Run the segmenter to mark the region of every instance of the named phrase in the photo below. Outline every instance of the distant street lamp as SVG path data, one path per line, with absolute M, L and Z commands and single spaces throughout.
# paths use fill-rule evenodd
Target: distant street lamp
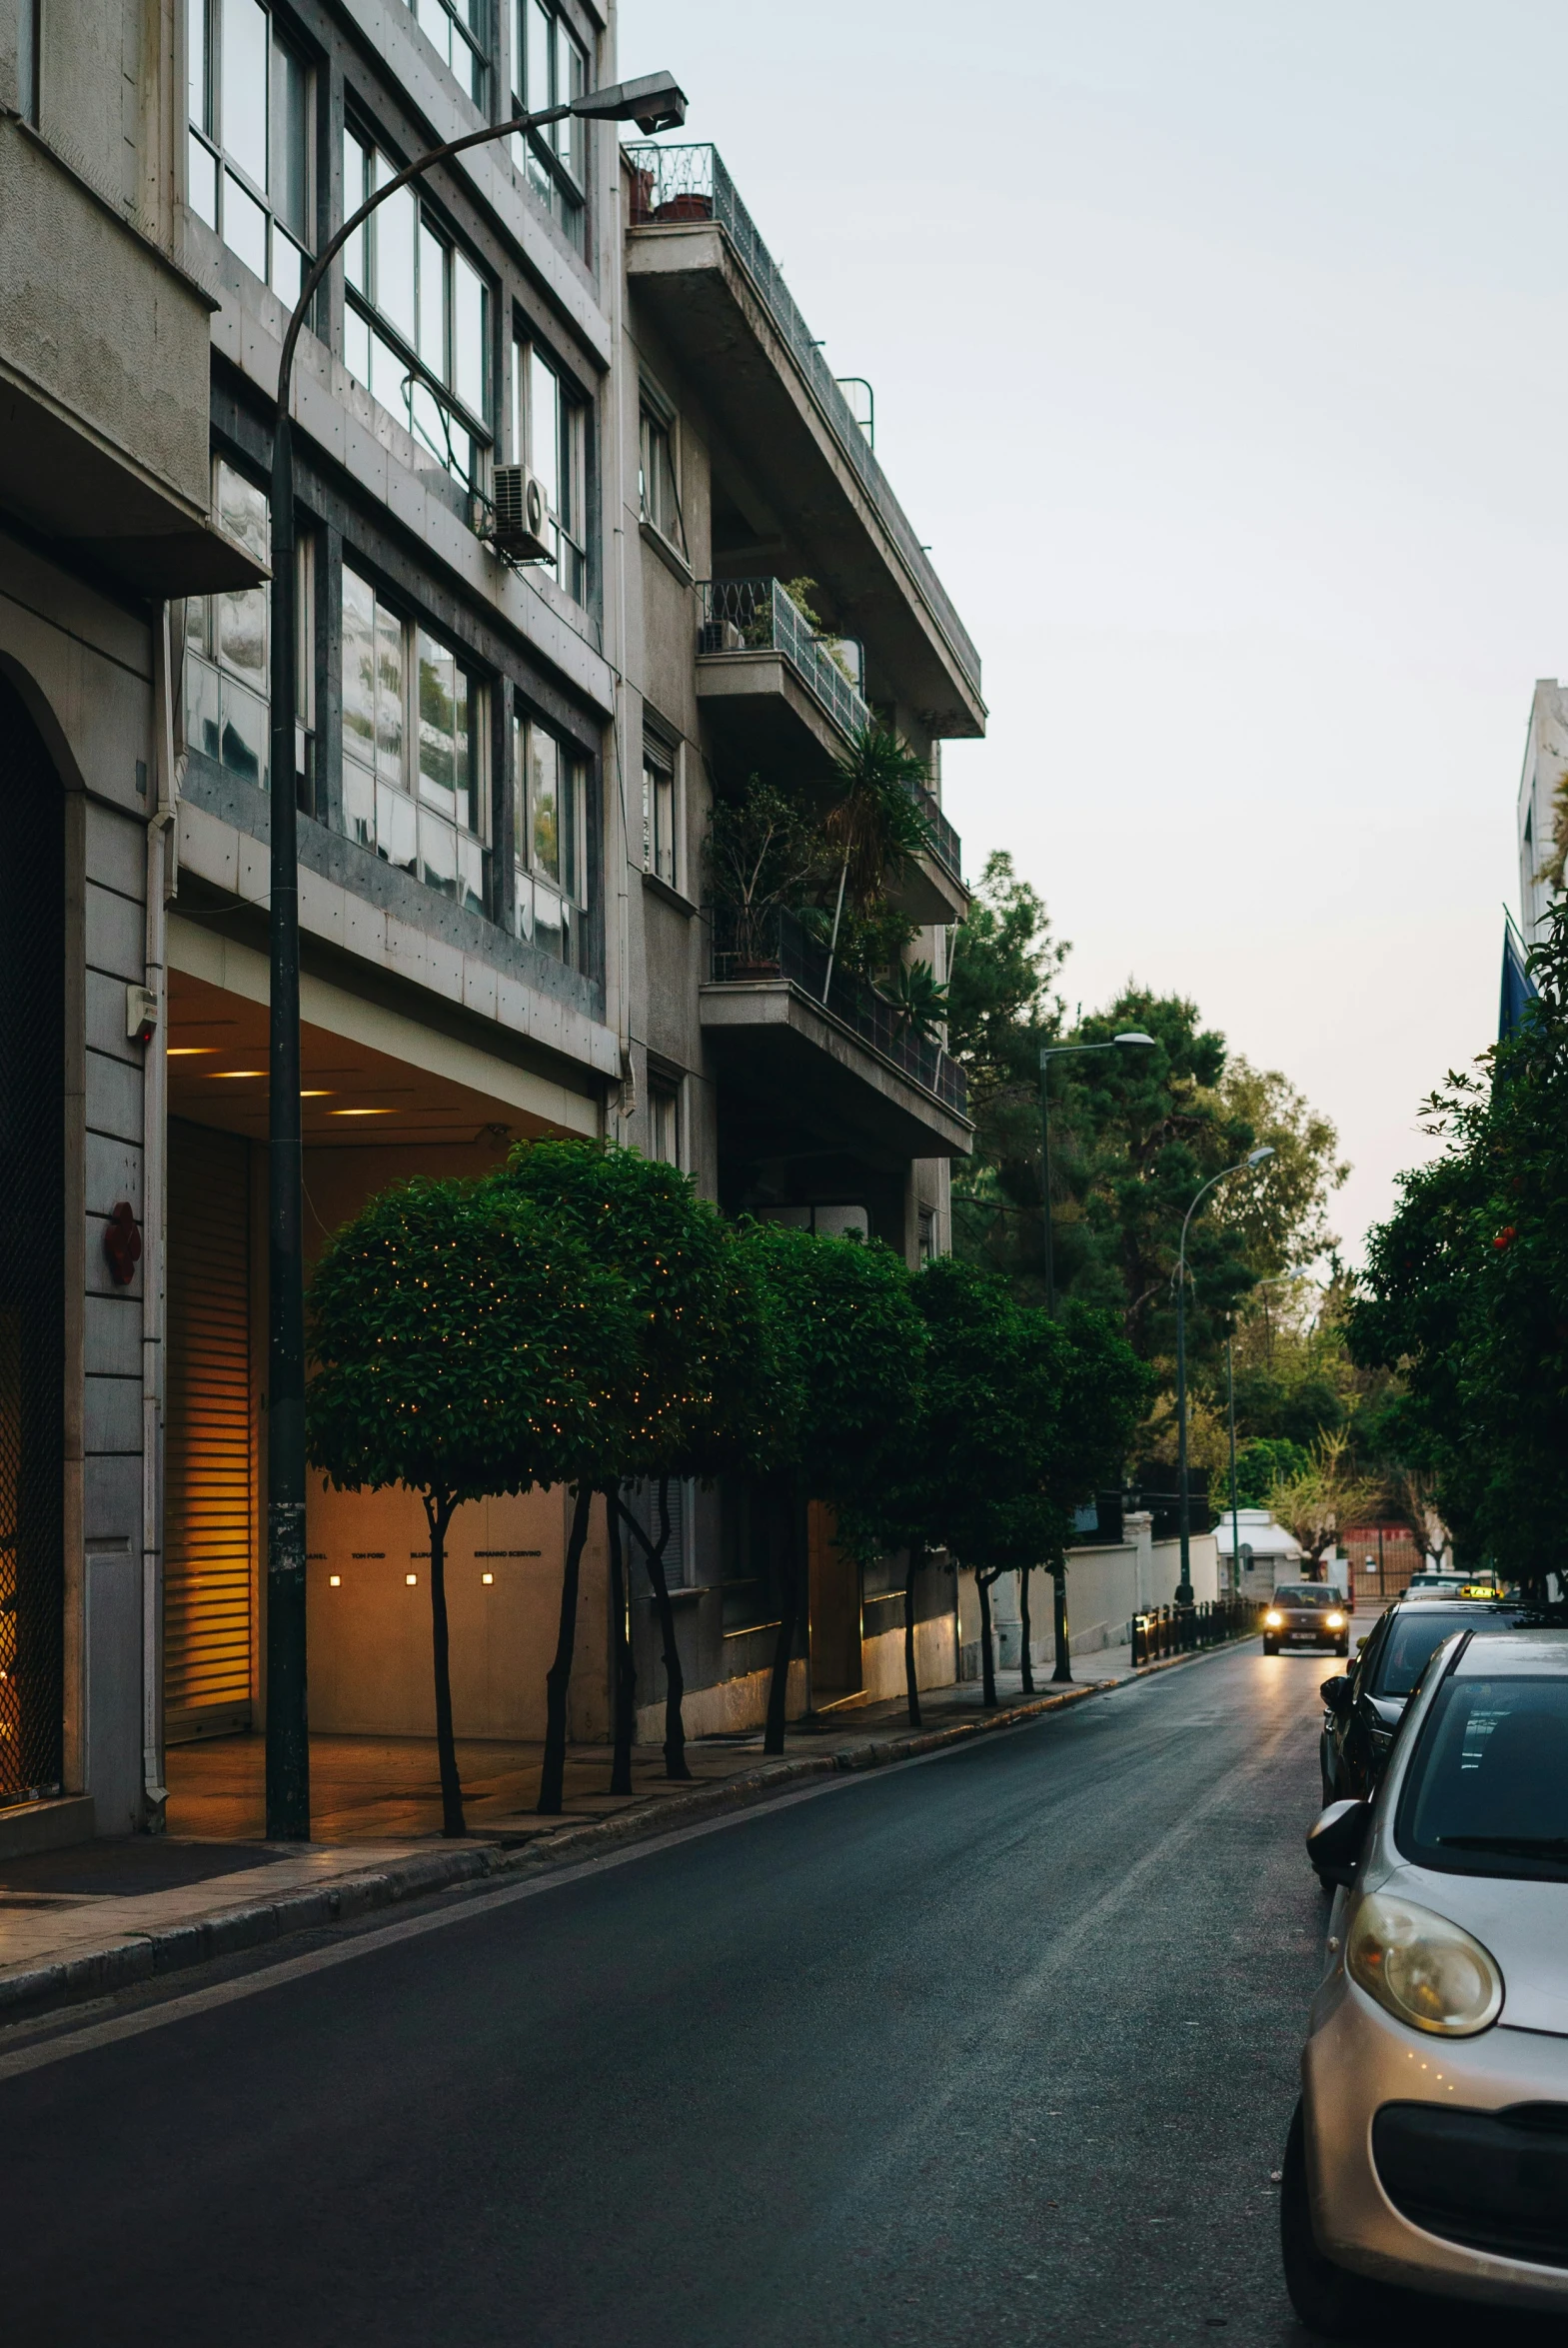
M 297 343 L 317 289 L 343 246 L 380 204 L 435 165 L 471 148 L 571 117 L 635 121 L 647 135 L 685 123 L 686 99 L 672 75 L 661 73 L 585 94 L 564 104 L 490 125 L 433 148 L 396 173 L 346 220 L 309 270 L 285 332 L 279 369 L 271 487 L 272 562 L 270 687 L 271 864 L 270 869 L 269 1249 L 266 1830 L 269 1841 L 304 1841 L 310 1836 L 305 1544 L 306 1486 L 296 768 L 295 528 L 290 386 Z
M 1253 1169 L 1276 1154 L 1273 1147 L 1264 1145 L 1210 1178 L 1199 1189 L 1188 1207 L 1181 1229 L 1176 1276 L 1177 1292 L 1177 1400 L 1178 1424 L 1180 1572 L 1174 1603 L 1188 1607 L 1194 1602 L 1190 1573 L 1190 1507 L 1185 1356 L 1185 1249 L 1188 1227 L 1199 1203 L 1216 1184 L 1237 1174 Z M 1232 1492 L 1234 1496 L 1234 1463 L 1232 1451 Z M 1236 1522 L 1233 1512 L 1233 1542 Z
M 1127 1031 L 1104 1042 L 1040 1048 L 1040 1068 L 1042 1151 L 1042 1199 L 1047 1309 L 1054 1316 L 1056 1304 L 1050 1189 L 1048 1063 L 1056 1058 L 1123 1048 L 1155 1048 L 1155 1039 L 1140 1031 Z

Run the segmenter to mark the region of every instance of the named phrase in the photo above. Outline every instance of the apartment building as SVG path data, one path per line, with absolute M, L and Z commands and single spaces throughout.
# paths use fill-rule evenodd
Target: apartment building
M 621 146 L 614 126 L 580 121 L 474 150 L 387 201 L 324 282 L 294 368 L 299 630 L 294 775 L 269 772 L 269 465 L 281 337 L 311 257 L 368 192 L 427 147 L 614 80 L 614 21 L 583 0 L 23 0 L 0 35 L 0 775 L 10 842 L 1 948 L 14 1015 L 0 1053 L 0 1839 L 158 1828 L 170 1747 L 255 1732 L 263 1718 L 268 812 L 281 786 L 299 806 L 305 1219 L 310 1250 L 370 1193 L 409 1174 L 478 1174 L 531 1135 L 597 1135 L 679 1163 L 725 1206 L 880 1236 L 915 1258 L 946 1245 L 948 1162 L 969 1146 L 960 1079 L 943 1054 L 788 923 L 746 965 L 706 901 L 703 846 L 712 799 L 759 774 L 815 789 L 872 712 L 928 758 L 930 849 L 907 881 L 907 909 L 936 975 L 964 899 L 957 842 L 939 806 L 939 742 L 984 727 L 975 652 L 713 148 Z M 792 1693 L 795 1708 L 881 1683 L 888 1595 L 839 1557 L 823 1524 L 781 1526 L 745 1491 L 681 1493 L 681 1615 L 696 1731 L 758 1719 L 780 1539 L 808 1541 L 813 1604 Z M 334 1494 L 313 1480 L 308 1519 L 311 1725 L 320 1731 L 423 1734 L 432 1724 L 424 1517 L 410 1494 Z M 536 1736 L 558 1607 L 566 1496 L 554 1491 L 465 1508 L 448 1548 L 455 1710 L 465 1737 Z M 495 466 L 526 464 L 549 504 L 546 554 L 521 565 L 495 551 Z M 604 1559 L 588 1558 L 573 1732 L 593 1737 L 608 1717 Z M 921 1601 L 924 1676 L 954 1675 L 951 1581 L 933 1573 Z M 662 1688 L 642 1618 L 638 1662 L 651 1716 Z
M 1563 855 L 1568 842 L 1568 691 L 1554 678 L 1535 682 L 1516 812 L 1522 935 L 1527 948 L 1541 937 L 1549 905 L 1564 890 Z

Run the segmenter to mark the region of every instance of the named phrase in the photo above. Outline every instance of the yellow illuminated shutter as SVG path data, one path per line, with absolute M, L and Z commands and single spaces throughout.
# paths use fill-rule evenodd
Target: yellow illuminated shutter
M 250 1726 L 252 1494 L 249 1301 L 249 1213 L 247 1144 L 234 1137 L 171 1119 L 169 1131 L 168 1365 L 166 1467 L 165 1646 L 166 1734 L 171 1742 Z

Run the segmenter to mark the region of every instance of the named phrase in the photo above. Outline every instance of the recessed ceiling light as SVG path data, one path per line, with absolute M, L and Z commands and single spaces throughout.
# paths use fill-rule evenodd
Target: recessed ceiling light
M 331 1092 L 327 1089 L 302 1089 L 300 1099 L 308 1099 L 331 1098 Z
M 242 1070 L 210 1072 L 210 1081 L 222 1081 L 228 1079 L 257 1079 L 267 1077 L 267 1070 Z
M 482 1584 L 489 1585 L 494 1583 L 494 1575 L 492 1571 L 487 1570 L 482 1573 Z
M 405 1577 L 407 1586 L 417 1586 L 418 1578 L 417 1573 L 409 1572 Z
M 341 1586 L 341 1575 L 335 1573 L 329 1576 L 329 1585 L 335 1588 Z
M 166 1048 L 166 1057 L 210 1056 L 216 1053 L 219 1047 L 172 1046 Z
M 385 1108 L 347 1108 L 328 1113 L 338 1117 L 370 1117 L 393 1114 L 392 1110 Z

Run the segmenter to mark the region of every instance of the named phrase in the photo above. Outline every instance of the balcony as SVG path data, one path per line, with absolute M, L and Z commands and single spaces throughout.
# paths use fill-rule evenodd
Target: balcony
M 829 980 L 827 954 L 789 914 L 775 910 L 747 937 L 727 908 L 713 910 L 712 978 L 702 991 L 701 1020 L 725 1082 L 761 1101 L 776 1127 L 799 1126 L 825 1146 L 856 1147 L 883 1160 L 967 1157 L 972 1145 L 964 1072 L 937 1044 L 911 1030 L 877 991 L 835 967 Z
M 929 717 L 939 736 L 979 736 L 985 729 L 978 654 L 715 148 L 640 144 L 625 149 L 632 187 L 629 269 L 637 295 L 693 374 L 738 454 L 752 456 L 779 512 L 800 533 L 799 562 L 827 578 L 855 633 L 872 645 L 903 700 Z
M 729 752 L 738 770 L 776 777 L 786 784 L 821 779 L 873 716 L 857 685 L 864 667 L 857 642 L 819 633 L 778 579 L 743 579 L 699 582 L 698 694 L 717 744 Z M 962 882 L 959 838 L 927 789 L 912 791 L 928 828 L 930 850 L 912 861 L 896 900 L 921 924 L 949 924 L 963 918 L 969 901 Z

